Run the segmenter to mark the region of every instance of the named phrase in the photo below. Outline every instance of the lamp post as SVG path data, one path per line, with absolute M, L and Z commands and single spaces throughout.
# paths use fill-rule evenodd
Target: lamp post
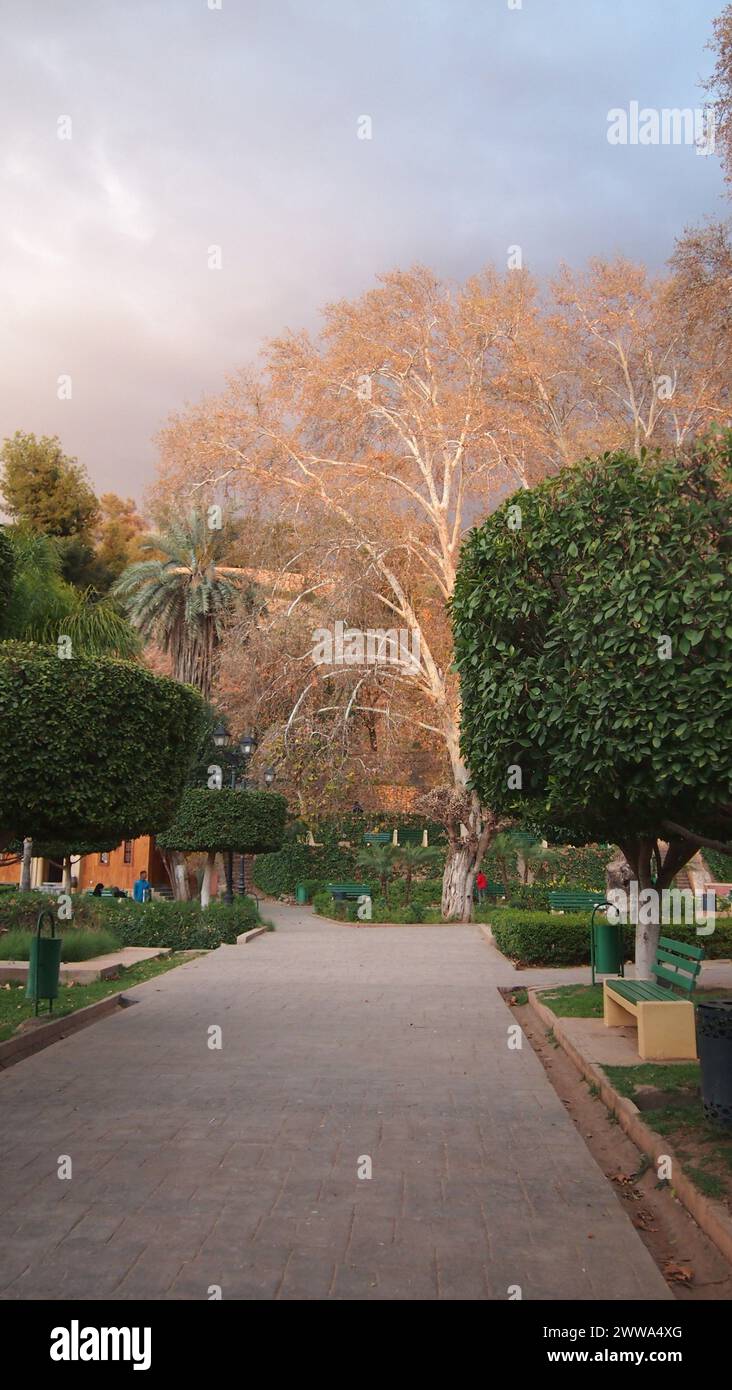
M 221 751 L 230 771 L 230 786 L 232 790 L 248 788 L 250 780 L 246 773 L 249 761 L 256 747 L 257 740 L 254 734 L 243 734 L 236 745 L 232 738 L 226 721 L 222 718 L 213 730 L 213 740 L 217 749 Z M 227 905 L 233 905 L 234 851 L 228 850 L 224 856 L 226 879 L 226 886 L 224 900 Z M 246 895 L 246 881 L 245 858 L 243 852 L 240 856 L 238 891 L 240 895 Z M 275 779 L 275 770 L 269 766 L 263 773 L 263 779 L 267 788 L 271 787 Z

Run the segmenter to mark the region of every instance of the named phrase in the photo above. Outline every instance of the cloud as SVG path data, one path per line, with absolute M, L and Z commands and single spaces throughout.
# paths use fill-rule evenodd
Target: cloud
M 712 65 L 704 49 L 720 0 L 670 7 L 667 0 L 618 0 L 606 9 L 563 0 L 511 10 L 499 0 L 372 0 L 365 6 L 350 0 L 225 0 L 221 10 L 169 0 L 98 0 L 92 7 L 37 0 L 33 7 L 9 6 L 4 17 L 6 121 L 0 175 L 4 214 L 0 226 L 0 437 L 19 428 L 55 433 L 87 464 L 97 487 L 140 494 L 154 467 L 151 438 L 170 411 L 220 385 L 225 375 L 255 357 L 263 338 L 286 327 L 315 326 L 320 304 L 365 290 L 381 271 L 422 261 L 446 276 L 466 277 L 519 242 L 531 269 L 544 275 L 559 264 L 620 251 L 660 269 L 683 226 L 718 210 L 722 183 L 717 160 L 698 160 L 690 150 L 612 150 L 606 140 L 607 110 L 636 98 L 650 105 L 683 106 L 699 102 L 698 74 Z M 74 377 L 73 400 L 58 403 L 55 383 L 62 371 Z M 357 139 L 357 119 L 372 115 L 373 140 Z M 73 139 L 57 139 L 59 115 L 72 117 Z M 223 269 L 208 269 L 207 249 L 220 244 Z

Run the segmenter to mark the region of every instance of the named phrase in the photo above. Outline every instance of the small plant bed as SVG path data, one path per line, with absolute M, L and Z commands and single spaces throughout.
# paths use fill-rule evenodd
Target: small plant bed
M 102 929 L 73 928 L 69 930 L 66 924 L 60 924 L 57 930 L 63 941 L 61 960 L 63 964 L 90 960 L 96 957 L 112 953 L 120 948 L 119 938 L 113 932 Z M 0 937 L 0 961 L 28 961 L 31 943 L 36 933 L 20 928 L 16 928 Z
M 49 1016 L 54 1019 L 71 1014 L 112 994 L 118 993 L 121 988 L 131 988 L 190 960 L 197 952 L 182 952 L 166 958 L 146 961 L 120 971 L 118 978 L 98 981 L 83 985 L 75 984 L 60 984 L 58 997 L 53 1003 L 53 1013 Z M 25 984 L 7 983 L 0 987 L 0 1043 L 10 1038 L 24 1021 L 34 1017 L 34 1002 L 25 998 Z M 40 1001 L 41 1016 L 47 1017 L 48 1002 Z
M 75 932 L 95 932 L 111 933 L 115 946 L 165 947 L 174 950 L 214 949 L 222 944 L 235 944 L 238 935 L 260 924 L 256 903 L 249 897 L 237 897 L 230 907 L 222 903 L 213 903 L 203 910 L 196 901 L 180 902 L 156 900 L 144 905 L 129 899 L 105 899 L 86 894 L 75 894 L 72 899 L 73 919 L 58 922 L 57 933 L 69 941 L 62 956 L 63 961 L 80 960 L 88 957 L 67 955 Z M 56 904 L 54 896 L 37 892 L 15 893 L 0 896 L 0 926 L 7 934 L 0 937 L 0 950 L 10 934 L 35 931 L 38 914 L 43 909 L 54 909 Z M 97 949 L 92 955 L 105 953 Z
M 359 905 L 357 901 L 337 902 L 327 891 L 320 891 L 313 896 L 312 905 L 315 911 L 320 915 L 339 922 L 346 922 L 361 926 L 394 925 L 409 925 L 427 923 L 436 924 L 442 921 L 439 906 L 427 907 L 418 900 L 402 905 L 387 903 L 381 898 L 372 898 L 370 917 L 359 916 Z
M 704 1117 L 700 1093 L 700 1070 L 697 1062 L 649 1064 L 628 1067 L 607 1065 L 604 1070 L 611 1084 L 617 1092 L 633 1101 L 650 1129 L 668 1139 L 669 1147 L 681 1162 L 685 1173 L 705 1196 L 723 1203 L 732 1215 L 732 1131 L 712 1123 Z

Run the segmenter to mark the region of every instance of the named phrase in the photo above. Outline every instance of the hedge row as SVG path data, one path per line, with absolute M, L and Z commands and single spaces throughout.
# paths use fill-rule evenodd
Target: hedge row
M 383 899 L 373 898 L 370 919 L 358 919 L 358 902 L 336 902 L 328 891 L 320 891 L 313 896 L 313 907 L 318 914 L 340 921 L 356 922 L 363 920 L 363 925 L 394 924 L 409 924 L 420 923 L 425 920 L 425 909 L 420 903 L 414 902 L 407 906 L 387 905 Z
M 480 911 L 479 917 L 490 923 L 498 949 L 506 956 L 520 965 L 564 966 L 589 964 L 589 914 L 555 914 L 500 908 Z M 662 928 L 662 933 L 678 941 L 701 946 L 707 959 L 726 959 L 732 957 L 732 918 L 717 919 L 714 933 L 709 936 L 698 936 L 693 926 L 668 925 Z M 631 926 L 622 927 L 625 960 L 634 959 L 635 928 Z
M 238 935 L 256 925 L 259 921 L 256 905 L 252 899 L 236 899 L 231 907 L 216 903 L 203 910 L 197 902 L 172 902 L 157 900 L 143 905 L 128 899 L 100 899 L 87 894 L 73 897 L 73 918 L 69 921 L 59 921 L 56 928 L 59 934 L 80 928 L 112 930 L 121 946 L 157 946 L 175 950 L 194 949 L 214 949 L 222 943 L 234 944 Z M 35 930 L 38 914 L 43 907 L 55 910 L 56 902 L 53 896 L 43 893 L 0 895 L 0 928 Z
M 359 872 L 356 867 L 354 854 L 334 843 L 318 846 L 312 846 L 297 842 L 290 842 L 274 853 L 257 856 L 254 867 L 254 877 L 256 885 L 271 896 L 294 893 L 297 884 L 302 881 L 313 880 L 313 885 L 343 879 L 352 880 Z
M 565 845 L 552 845 L 552 851 L 558 850 L 561 856 L 561 863 L 552 866 L 545 880 L 531 886 L 545 890 L 549 887 L 593 890 L 604 886 L 606 879 L 606 867 L 615 852 L 611 846 L 589 845 L 581 848 Z M 501 870 L 500 857 L 489 847 L 482 861 L 483 871 L 490 880 L 501 880 Z M 524 887 L 516 875 L 511 875 L 508 885 L 511 889 Z

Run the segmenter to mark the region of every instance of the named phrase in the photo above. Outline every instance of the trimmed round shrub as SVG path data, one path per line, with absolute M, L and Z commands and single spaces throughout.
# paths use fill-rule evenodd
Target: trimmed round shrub
M 203 709 L 201 697 L 193 688 L 157 675 L 131 663 L 114 659 L 75 656 L 62 660 L 54 651 L 31 644 L 8 642 L 0 644 L 0 723 L 4 732 L 0 745 L 0 832 L 70 845 L 104 841 L 115 846 L 123 839 L 153 833 L 169 822 L 186 782 L 189 765 L 196 749 Z
M 282 843 L 287 807 L 285 798 L 273 792 L 193 787 L 186 790 L 176 811 L 175 818 L 171 825 L 157 836 L 157 844 L 165 849 L 187 852 L 220 852 L 231 851 L 254 854 L 277 850 Z

